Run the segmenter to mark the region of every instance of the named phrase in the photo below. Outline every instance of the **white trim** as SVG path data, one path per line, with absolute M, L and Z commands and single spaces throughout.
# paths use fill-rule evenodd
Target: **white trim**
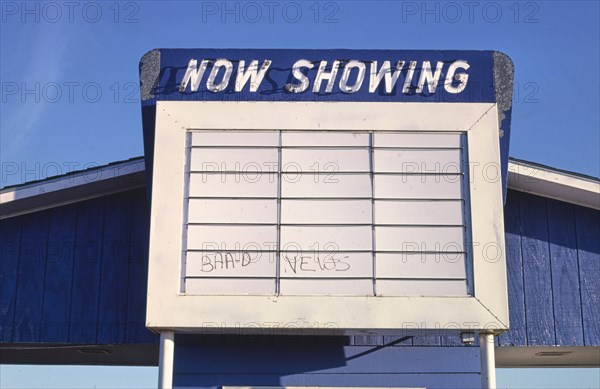
M 502 197 L 502 185 L 499 174 L 495 180 L 483 179 L 481 167 L 490 165 L 499 166 L 499 149 L 496 105 L 489 103 L 387 103 L 245 102 L 227 103 L 217 102 L 158 102 L 156 114 L 147 309 L 147 327 L 158 330 L 228 331 L 261 329 L 316 330 L 349 333 L 393 331 L 448 328 L 473 331 L 479 329 L 500 333 L 508 328 L 508 314 Z M 185 170 L 185 137 L 187 130 L 279 130 L 283 125 L 286 130 L 352 131 L 381 131 L 466 132 L 470 145 L 468 149 L 470 162 L 480 167 L 469 174 L 474 183 L 470 191 L 472 208 L 478 210 L 472 214 L 473 240 L 479 244 L 473 250 L 475 297 L 271 296 L 244 295 L 240 296 L 195 296 L 179 294 L 180 288 Z M 498 258 L 493 261 L 487 260 L 484 249 L 487 242 L 501 247 Z
M 577 176 L 571 174 L 518 161 L 509 161 L 508 172 L 508 188 L 537 195 L 571 203 L 595 209 L 600 209 L 600 180 L 589 179 Z
M 6 218 L 85 200 L 136 188 L 142 188 L 145 184 L 145 164 L 143 159 L 103 166 L 45 180 L 8 188 L 0 191 L 0 219 Z
M 495 339 L 493 334 L 480 333 L 480 351 L 481 375 L 482 389 L 496 389 L 495 355 L 494 350 L 495 352 Z
M 174 331 L 161 331 L 160 334 L 159 362 L 158 377 L 158 389 L 172 389 L 174 361 L 174 349 L 175 345 L 174 338 Z
M 600 366 L 600 346 L 511 346 L 507 347 L 503 346 L 495 347 L 496 359 L 496 367 L 502 368 L 525 367 L 596 367 Z

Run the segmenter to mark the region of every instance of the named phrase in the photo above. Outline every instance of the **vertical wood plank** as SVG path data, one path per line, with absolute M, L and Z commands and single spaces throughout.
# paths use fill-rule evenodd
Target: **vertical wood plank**
M 548 225 L 552 278 L 554 317 L 556 329 L 556 344 L 562 346 L 583 346 L 583 330 L 577 253 L 575 221 L 572 205 L 561 201 L 547 199 Z M 596 274 L 600 277 L 600 273 Z
M 127 304 L 125 338 L 125 343 L 154 343 L 156 336 L 145 327 L 147 279 L 149 232 L 149 210 L 144 188 L 133 193 L 136 197 L 132 204 L 131 229 L 129 249 L 127 296 Z
M 383 343 L 384 341 L 383 336 L 367 335 L 355 335 L 354 337 L 353 335 L 354 341 L 353 345 L 361 346 L 375 345 L 374 346 L 385 344 Z
M 550 263 L 546 206 L 546 199 L 528 194 L 521 194 L 520 215 L 522 230 L 522 241 L 524 284 L 528 346 L 555 345 L 554 315 L 553 315 L 551 268 Z
M 383 336 L 384 344 L 388 345 L 392 343 L 393 343 L 393 346 L 412 346 L 412 336 Z
M 77 212 L 77 206 L 73 204 L 51 209 L 49 219 L 49 232 L 44 294 L 44 303 L 42 311 L 42 321 L 41 342 L 67 342 L 69 333 L 69 320 L 73 266 L 73 257 Z
M 461 337 L 458 335 L 452 335 L 454 336 L 448 335 L 444 335 L 446 336 L 441 336 L 441 345 L 447 347 L 456 347 L 465 346 L 462 342 Z
M 441 341 L 441 337 L 438 335 L 425 335 L 423 336 L 415 336 L 413 339 L 413 346 L 440 346 L 442 345 Z
M 18 280 L 16 299 L 13 340 L 15 342 L 39 342 L 42 313 L 44 285 L 48 236 L 48 225 L 49 213 L 45 211 L 26 215 L 23 219 Z
M 99 290 L 103 224 L 105 203 L 103 198 L 81 202 L 78 207 L 77 226 L 75 241 L 75 247 L 73 271 L 73 279 L 71 299 L 70 322 L 70 342 L 84 344 L 96 343 L 98 307 L 98 290 Z
M 104 344 L 123 343 L 125 333 L 128 268 L 130 225 L 130 207 L 132 200 L 130 193 L 107 196 L 106 202 L 103 233 L 99 304 L 98 311 L 98 328 L 97 343 Z
M 19 261 L 21 230 L 21 218 L 15 217 L 0 221 L 0 342 L 5 343 L 9 343 L 13 341 L 13 330 L 17 285 Z
M 581 290 L 583 324 L 584 342 L 584 346 L 600 346 L 600 340 L 600 301 L 600 211 L 590 209 L 575 205 L 576 228 Z
M 498 344 L 502 346 L 527 346 L 527 332 L 525 312 L 525 300 L 524 295 L 522 246 L 521 237 L 522 231 L 520 220 L 519 206 L 522 198 L 520 192 L 509 190 L 504 211 L 505 223 L 505 233 L 508 287 L 510 330 L 498 337 Z

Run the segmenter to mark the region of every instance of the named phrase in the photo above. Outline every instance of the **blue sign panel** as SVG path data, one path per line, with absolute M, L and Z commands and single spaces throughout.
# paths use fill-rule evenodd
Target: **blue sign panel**
M 490 51 L 345 50 L 213 49 L 162 49 L 149 52 L 142 60 L 141 69 L 153 67 L 157 78 L 151 81 L 153 86 L 142 96 L 143 100 L 198 101 L 344 101 L 367 102 L 496 102 L 493 70 L 494 52 Z

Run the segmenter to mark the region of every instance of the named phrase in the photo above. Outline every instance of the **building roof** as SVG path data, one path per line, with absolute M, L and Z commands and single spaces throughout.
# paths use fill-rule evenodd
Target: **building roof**
M 145 166 L 144 157 L 140 156 L 126 160 L 113 162 L 106 165 L 71 172 L 48 178 L 0 188 L 0 219 L 97 197 L 145 186 Z M 534 194 L 600 210 L 600 179 L 523 160 L 511 158 L 509 162 L 508 185 L 510 189 Z
M 538 195 L 579 205 L 595 209 L 600 209 L 600 179 L 594 177 L 567 171 L 527 161 L 511 158 L 509 162 L 508 187 L 511 189 Z
M 110 163 L 106 165 L 75 171 L 41 180 L 33 181 L 0 189 L 0 219 L 45 209 L 141 187 L 145 186 L 145 164 L 143 156 L 126 160 Z

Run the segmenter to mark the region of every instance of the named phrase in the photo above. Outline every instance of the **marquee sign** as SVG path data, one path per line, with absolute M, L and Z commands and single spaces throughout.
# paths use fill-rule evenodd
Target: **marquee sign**
M 176 50 L 157 50 L 149 52 L 142 61 L 142 78 L 142 97 L 146 104 L 157 100 L 180 101 L 360 101 L 451 102 L 495 102 L 496 96 L 494 74 L 488 70 L 494 68 L 494 52 L 454 51 L 346 50 L 249 50 L 180 49 Z M 496 62 L 501 54 L 496 53 Z
M 284 90 L 292 94 L 311 92 L 315 94 L 325 94 L 338 93 L 353 94 L 361 91 L 369 64 L 368 93 L 372 94 L 379 91 L 383 95 L 390 95 L 395 92 L 397 82 L 406 66 L 406 72 L 399 92 L 405 95 L 426 93 L 434 95 L 440 82 L 445 92 L 451 94 L 458 94 L 464 91 L 468 83 L 468 74 L 464 72 L 470 68 L 469 62 L 462 60 L 457 60 L 447 64 L 438 60 L 433 71 L 431 61 L 409 61 L 399 60 L 392 66 L 391 61 L 387 60 L 379 64 L 377 60 L 366 61 L 334 59 L 329 65 L 327 60 L 321 60 L 317 65 L 306 59 L 299 59 L 291 67 L 291 76 L 295 80 L 285 84 Z M 245 60 L 232 61 L 228 59 L 202 60 L 191 59 L 179 87 L 179 92 L 189 92 L 200 92 L 202 86 L 205 90 L 215 93 L 220 93 L 229 90 L 237 93 L 245 91 L 256 93 L 265 88 L 261 85 L 273 62 L 269 59 L 264 59 L 261 64 L 258 60 L 251 60 L 247 65 Z M 313 69 L 317 69 L 313 81 L 306 74 Z M 209 65 L 212 65 L 205 84 L 203 79 Z M 418 65 L 420 72 L 418 79 L 413 80 Z M 441 79 L 442 71 L 446 76 Z M 234 68 L 233 62 L 238 62 Z
M 320 328 L 326 332 L 398 332 L 408 328 L 503 331 L 508 325 L 502 210 L 502 182 L 499 133 L 509 111 L 502 100 L 506 81 L 498 73 L 510 63 L 502 54 L 489 52 L 261 50 L 160 50 L 147 53 L 140 64 L 146 145 L 154 149 L 147 157 L 152 178 L 152 200 L 147 322 L 148 328 L 198 331 L 206 327 L 223 330 L 273 328 L 300 330 Z

